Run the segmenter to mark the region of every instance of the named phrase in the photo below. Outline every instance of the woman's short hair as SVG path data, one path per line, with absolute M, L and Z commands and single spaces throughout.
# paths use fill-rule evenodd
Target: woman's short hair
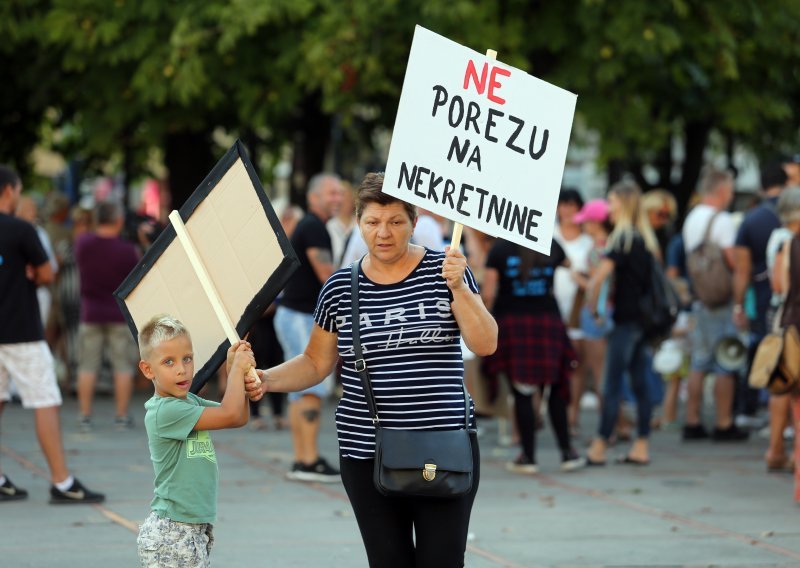
M 379 173 L 368 173 L 362 181 L 358 188 L 356 207 L 356 218 L 360 219 L 365 208 L 368 204 L 373 203 L 383 206 L 398 202 L 402 203 L 412 223 L 416 221 L 418 215 L 416 206 L 396 198 L 381 191 L 384 180 L 384 173 Z
M 800 187 L 795 186 L 786 189 L 782 191 L 777 204 L 777 212 L 780 219 L 783 224 L 787 224 L 791 222 L 800 221 Z
M 154 348 L 161 343 L 182 335 L 189 336 L 188 330 L 181 321 L 167 314 L 161 314 L 153 317 L 145 324 L 139 332 L 138 337 L 140 356 L 143 360 L 149 358 Z

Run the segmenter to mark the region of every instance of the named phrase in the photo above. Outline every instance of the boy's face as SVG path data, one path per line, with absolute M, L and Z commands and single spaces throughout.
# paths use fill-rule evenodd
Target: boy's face
M 155 391 L 157 395 L 164 397 L 186 398 L 188 392 L 191 385 L 194 371 L 193 350 L 190 338 L 186 335 L 180 335 L 172 339 L 162 342 L 154 347 L 148 359 L 140 361 L 139 366 L 143 374 L 154 383 Z

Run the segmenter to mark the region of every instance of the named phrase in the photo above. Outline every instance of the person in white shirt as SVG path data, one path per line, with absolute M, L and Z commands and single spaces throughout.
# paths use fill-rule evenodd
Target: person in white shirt
M 747 439 L 748 433 L 737 428 L 733 421 L 733 405 L 736 386 L 734 374 L 724 371 L 714 360 L 714 349 L 721 338 L 738 335 L 733 320 L 733 308 L 731 303 L 712 308 L 696 301 L 693 307 L 696 325 L 692 337 L 691 370 L 689 374 L 685 424 L 683 430 L 683 440 L 696 440 L 708 438 L 709 434 L 703 426 L 701 420 L 704 377 L 712 371 L 716 376 L 714 392 L 716 412 L 715 423 L 711 436 L 715 441 L 739 441 Z M 708 226 L 712 222 L 708 239 L 722 249 L 729 268 L 733 269 L 736 226 L 730 214 L 726 211 L 734 196 L 734 177 L 727 171 L 708 169 L 702 177 L 698 191 L 702 201 L 691 210 L 684 223 L 682 234 L 687 257 L 702 243 Z
M 584 303 L 583 292 L 577 283 L 588 275 L 588 256 L 594 245 L 593 239 L 583 232 L 582 225 L 575 222 L 574 217 L 583 208 L 584 200 L 576 189 L 563 189 L 560 194 L 557 209 L 558 222 L 554 231 L 554 238 L 563 249 L 569 261 L 569 268 L 562 266 L 558 267 L 555 272 L 553 291 L 563 320 L 576 353 L 578 364 L 571 378 L 572 399 L 568 411 L 568 419 L 571 430 L 577 430 L 578 424 L 580 398 L 583 392 L 586 372 L 584 346 L 584 334 L 580 326 L 579 312 Z M 601 381 L 600 377 L 595 377 L 595 381 Z

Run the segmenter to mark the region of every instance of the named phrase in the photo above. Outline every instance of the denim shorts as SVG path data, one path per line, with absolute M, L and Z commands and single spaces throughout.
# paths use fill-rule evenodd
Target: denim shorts
M 714 356 L 714 350 L 718 342 L 724 338 L 737 335 L 737 330 L 732 319 L 732 306 L 728 305 L 717 308 L 708 308 L 697 302 L 693 305 L 693 313 L 695 324 L 691 334 L 691 370 L 719 374 L 729 374 L 716 363 Z
M 284 359 L 288 360 L 304 352 L 309 341 L 314 324 L 313 314 L 306 313 L 279 306 L 275 314 L 274 323 L 275 332 L 284 354 Z M 330 394 L 330 383 L 327 379 L 318 384 L 299 392 L 288 393 L 289 402 L 300 399 L 303 395 L 312 395 L 323 399 Z
M 196 524 L 179 522 L 160 517 L 152 511 L 140 528 L 137 540 L 137 546 L 141 568 L 206 568 L 210 566 L 209 555 L 214 543 L 213 526 L 209 523 L 202 523 Z
M 593 340 L 597 340 L 605 338 L 613 328 L 613 323 L 612 314 L 610 308 L 601 322 L 594 318 L 587 307 L 585 306 L 581 308 L 580 317 L 580 326 L 585 339 Z

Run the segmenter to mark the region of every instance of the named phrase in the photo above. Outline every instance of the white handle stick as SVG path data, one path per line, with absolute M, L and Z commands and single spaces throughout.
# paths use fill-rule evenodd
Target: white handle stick
M 453 228 L 451 239 L 451 249 L 459 249 L 462 234 L 463 226 L 461 223 L 455 222 Z M 496 60 L 497 54 L 496 50 L 488 49 L 486 53 L 486 57 L 492 60 Z
M 231 344 L 235 343 L 240 339 L 212 281 L 195 247 L 177 210 L 173 210 L 169 215 L 169 219 L 176 232 L 178 239 L 186 253 L 206 295 L 210 302 L 219 322 Z M 252 366 L 248 372 L 256 381 L 260 385 L 260 380 Z

